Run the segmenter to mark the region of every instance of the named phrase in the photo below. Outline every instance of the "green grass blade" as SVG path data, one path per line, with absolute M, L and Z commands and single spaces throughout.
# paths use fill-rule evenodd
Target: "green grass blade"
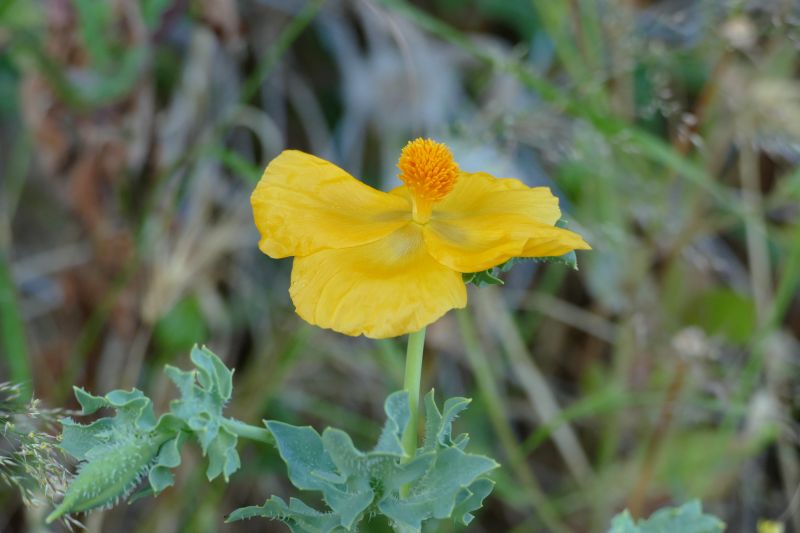
M 0 248 L 0 330 L 2 334 L 0 344 L 9 368 L 10 377 L 13 382 L 21 384 L 23 399 L 29 399 L 31 392 L 32 386 L 25 329 L 21 315 L 7 251 Z

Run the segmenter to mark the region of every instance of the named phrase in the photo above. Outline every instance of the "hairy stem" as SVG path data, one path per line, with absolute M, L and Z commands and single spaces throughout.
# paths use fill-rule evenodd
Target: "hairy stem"
M 274 439 L 272 435 L 267 429 L 260 427 L 250 425 L 235 419 L 227 418 L 223 420 L 223 426 L 229 431 L 240 437 L 268 444 L 274 444 Z

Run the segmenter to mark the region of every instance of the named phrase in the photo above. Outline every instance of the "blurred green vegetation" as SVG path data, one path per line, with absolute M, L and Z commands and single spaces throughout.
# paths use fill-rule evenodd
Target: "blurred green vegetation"
M 264 418 L 343 428 L 361 445 L 373 441 L 385 395 L 401 387 L 404 340 L 373 342 L 310 328 L 294 315 L 287 293 L 290 263 L 261 256 L 249 211 L 249 193 L 265 164 L 285 147 L 299 148 L 331 160 L 372 185 L 392 187 L 399 150 L 408 139 L 422 134 L 449 143 L 462 167 L 547 185 L 560 197 L 564 216 L 595 248 L 579 255 L 576 273 L 557 265 L 521 264 L 505 275 L 506 286 L 471 289 L 469 310 L 451 314 L 430 328 L 422 388 L 435 387 L 442 396 L 472 396 L 476 401 L 457 425 L 477 447 L 501 461 L 496 490 L 469 531 L 602 531 L 625 506 L 638 518 L 666 504 L 698 499 L 734 531 L 754 531 L 759 518 L 785 522 L 788 531 L 800 531 L 797 401 L 800 324 L 800 86 L 797 79 L 800 10 L 794 2 L 646 0 L 427 0 L 0 0 L 0 380 L 22 381 L 48 406 L 66 406 L 73 383 L 101 395 L 115 388 L 143 387 L 161 407 L 170 397 L 160 367 L 185 363 L 190 344 L 204 341 L 236 369 L 232 414 L 253 424 Z M 158 496 L 83 518 L 91 531 L 281 531 L 281 526 L 263 522 L 221 523 L 231 509 L 293 494 L 275 449 L 248 444 L 232 484 L 205 483 L 199 457 L 185 457 L 175 487 Z M 46 509 L 25 509 L 13 488 L 1 488 L 0 527 L 12 531 L 38 531 Z

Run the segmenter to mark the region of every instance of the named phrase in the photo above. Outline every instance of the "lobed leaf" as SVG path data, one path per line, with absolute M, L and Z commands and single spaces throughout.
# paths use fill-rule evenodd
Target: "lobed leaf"
M 380 475 L 385 491 L 390 494 L 400 490 L 402 486 L 413 484 L 431 469 L 436 458 L 436 453 L 424 453 L 417 456 L 409 462 L 397 465 Z
M 262 517 L 282 521 L 288 526 L 293 533 L 327 533 L 336 531 L 339 527 L 339 517 L 334 513 L 322 513 L 308 506 L 298 499 L 291 498 L 288 507 L 282 498 L 274 496 L 260 506 L 254 506 L 237 509 L 225 521 L 230 522 L 257 517 Z
M 95 396 L 78 387 L 73 390 L 85 416 L 106 408 L 114 410 L 114 416 L 104 417 L 85 425 L 68 418 L 62 420 L 61 448 L 81 462 L 78 475 L 68 489 L 62 502 L 47 518 L 50 522 L 66 514 L 80 512 L 116 503 L 120 499 L 128 498 L 143 477 L 148 477 L 149 487 L 134 495 L 133 499 L 149 494 L 157 494 L 174 483 L 173 469 L 181 463 L 180 450 L 188 435 L 193 434 L 208 457 L 207 477 L 211 480 L 221 475 L 227 480 L 241 466 L 237 449 L 237 435 L 226 426 L 231 422 L 223 417 L 223 410 L 232 393 L 232 373 L 209 349 L 195 347 L 190 355 L 196 369 L 187 372 L 168 366 L 164 370 L 180 391 L 181 397 L 171 403 L 171 411 L 156 419 L 151 400 L 138 390 L 115 390 L 103 396 Z
M 270 421 L 265 424 L 274 437 L 281 457 L 287 465 L 289 477 L 293 485 L 303 490 L 322 490 L 328 482 L 324 476 L 331 476 L 336 479 L 340 478 L 335 471 L 335 466 L 324 449 L 321 437 L 314 429 L 308 426 L 304 427 L 298 427 L 277 421 Z
M 695 500 L 678 507 L 664 508 L 657 511 L 648 518 L 636 522 L 627 510 L 613 518 L 609 533 L 718 533 L 724 531 L 725 524 L 714 516 L 703 513 L 701 503 Z
M 144 476 L 151 477 L 152 469 L 158 468 L 162 461 L 161 446 L 174 438 L 181 424 L 171 415 L 165 415 L 156 421 L 151 400 L 136 388 L 130 391 L 115 390 L 102 397 L 93 395 L 79 388 L 74 388 L 76 397 L 82 408 L 82 414 L 92 414 L 103 408 L 112 408 L 115 412 L 114 416 L 101 418 L 87 425 L 81 424 L 68 417 L 62 420 L 61 448 L 80 461 L 78 474 L 67 490 L 61 503 L 47 518 L 48 523 L 66 514 L 78 513 L 113 504 L 128 497 Z M 162 472 L 154 474 L 155 483 L 152 487 L 156 493 L 172 482 Z
M 481 508 L 484 500 L 492 491 L 494 487 L 494 482 L 486 478 L 479 478 L 466 489 L 460 492 L 456 502 L 456 505 L 452 515 L 453 519 L 458 521 L 465 525 L 469 525 L 473 518 L 472 512 Z
M 381 512 L 391 520 L 396 531 L 419 532 L 423 522 L 430 519 L 452 518 L 467 525 L 472 518 L 471 512 L 479 508 L 495 484 L 481 476 L 498 466 L 491 458 L 467 453 L 463 450 L 468 440 L 465 434 L 452 439 L 452 423 L 470 402 L 464 398 L 454 398 L 445 402 L 443 413 L 436 405 L 432 391 L 425 399 L 427 416 L 425 443 L 409 461 L 401 444 L 402 433 L 410 418 L 408 394 L 403 391 L 389 395 L 384 405 L 387 418 L 376 447 L 367 452 L 357 449 L 348 433 L 329 427 L 320 436 L 312 427 L 298 427 L 275 421 L 266 422 L 267 428 L 272 432 L 281 457 L 287 465 L 290 480 L 299 489 L 319 491 L 332 512 L 323 514 L 311 509 L 314 524 L 307 522 L 308 507 L 298 514 L 290 514 L 282 500 L 274 497 L 260 507 L 248 507 L 231 515 L 231 520 L 260 516 L 279 519 L 290 525 L 293 531 L 328 531 L 324 529 L 299 529 L 319 526 L 321 520 L 327 528 L 333 524 L 346 531 L 353 531 L 364 517 Z
M 422 521 L 431 518 L 441 519 L 450 517 L 453 513 L 457 500 L 464 489 L 468 488 L 476 479 L 499 465 L 489 457 L 467 454 L 455 447 L 450 447 L 439 452 L 431 469 L 425 475 L 412 485 L 407 498 L 389 498 L 379 505 L 380 510 L 391 519 L 411 527 L 420 528 Z
M 390 453 L 400 455 L 404 454 L 402 443 L 402 434 L 410 418 L 410 410 L 407 391 L 398 391 L 389 395 L 384 403 L 384 408 L 387 418 L 374 451 Z
M 467 398 L 457 397 L 446 400 L 443 413 L 440 413 L 435 401 L 433 389 L 425 397 L 424 401 L 426 413 L 426 431 L 422 450 L 429 451 L 434 449 L 438 446 L 453 446 L 452 433 L 452 424 L 459 414 L 468 407 L 471 400 Z M 456 439 L 465 444 L 467 439 L 466 435 L 461 435 Z
M 104 418 L 87 425 L 83 425 L 74 421 L 72 418 L 65 418 L 59 421 L 62 425 L 61 448 L 69 454 L 79 460 L 85 460 L 88 451 L 102 444 L 107 443 L 112 434 L 113 426 L 111 418 Z
M 240 468 L 240 461 L 236 447 L 238 440 L 237 436 L 225 428 L 224 408 L 232 393 L 232 380 L 233 372 L 227 368 L 217 356 L 207 348 L 195 346 L 191 352 L 191 359 L 197 368 L 189 371 L 184 371 L 169 365 L 165 366 L 165 373 L 180 391 L 181 397 L 170 404 L 173 415 L 182 421 L 196 437 L 201 446 L 204 455 L 208 456 L 209 462 L 206 474 L 210 482 L 221 474 L 228 481 L 229 477 Z
M 149 482 L 154 494 L 158 494 L 168 487 L 174 485 L 174 476 L 170 470 L 176 468 L 181 464 L 180 450 L 184 440 L 184 434 L 180 432 L 177 436 L 169 440 L 163 444 L 148 475 Z
M 162 443 L 154 436 L 147 436 L 142 438 L 96 446 L 87 453 L 87 462 L 83 463 L 76 477 L 69 486 L 61 503 L 46 519 L 48 524 L 64 515 L 81 512 L 116 503 L 130 494 L 148 470 Z

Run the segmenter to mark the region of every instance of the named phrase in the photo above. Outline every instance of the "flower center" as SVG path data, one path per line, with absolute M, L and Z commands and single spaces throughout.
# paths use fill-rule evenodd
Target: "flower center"
M 408 143 L 403 149 L 397 165 L 400 171 L 399 177 L 407 186 L 412 196 L 413 202 L 413 219 L 419 223 L 424 223 L 429 220 L 433 203 L 441 200 L 452 191 L 460 171 L 458 165 L 454 162 L 452 154 L 446 145 L 429 139 L 418 138 Z

